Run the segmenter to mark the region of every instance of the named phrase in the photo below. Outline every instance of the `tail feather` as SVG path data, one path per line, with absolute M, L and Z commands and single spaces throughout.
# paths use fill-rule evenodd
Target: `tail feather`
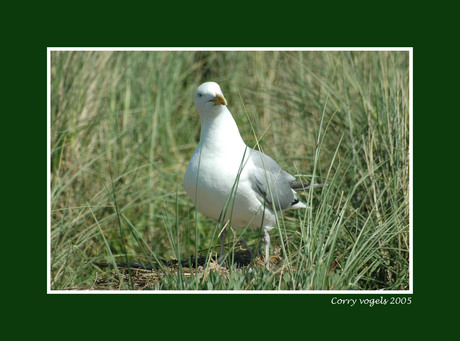
M 308 208 L 310 207 L 306 205 L 302 202 L 297 199 L 292 203 L 291 202 L 291 206 L 287 209 L 295 209 L 304 208 Z
M 295 191 L 300 191 L 309 189 L 310 187 L 317 188 L 322 188 L 328 186 L 328 184 L 315 184 L 300 182 L 295 181 L 290 184 L 292 190 L 293 189 Z

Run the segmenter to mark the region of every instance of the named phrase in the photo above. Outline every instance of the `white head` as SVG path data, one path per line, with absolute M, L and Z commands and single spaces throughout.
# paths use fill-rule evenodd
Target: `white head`
M 227 104 L 227 102 L 222 92 L 220 87 L 217 83 L 213 82 L 207 82 L 200 85 L 196 90 L 193 96 L 194 102 L 200 114 L 207 112 L 214 112 L 216 113 L 222 110 Z

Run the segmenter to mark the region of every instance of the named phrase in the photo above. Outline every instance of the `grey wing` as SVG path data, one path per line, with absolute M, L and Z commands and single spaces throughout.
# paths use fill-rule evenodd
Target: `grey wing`
M 255 167 L 251 175 L 252 188 L 262 197 L 266 200 L 267 206 L 272 209 L 274 204 L 277 211 L 285 210 L 298 201 L 290 185 L 296 180 L 293 176 L 282 170 L 280 166 L 270 157 L 256 150 L 250 149 L 250 158 Z

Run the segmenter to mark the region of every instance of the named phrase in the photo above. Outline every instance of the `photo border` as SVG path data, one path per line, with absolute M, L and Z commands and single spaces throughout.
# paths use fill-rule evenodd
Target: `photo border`
M 413 254 L 414 250 L 413 239 L 413 47 L 47 47 L 47 271 L 46 282 L 47 294 L 257 294 L 272 294 L 343 295 L 353 294 L 364 295 L 372 295 L 376 294 L 385 295 L 410 295 L 414 293 L 413 273 L 414 265 Z M 127 290 L 51 290 L 51 164 L 51 53 L 55 51 L 142 51 L 146 52 L 163 51 L 268 51 L 368 51 L 409 51 L 409 290 L 404 290 L 247 290 Z

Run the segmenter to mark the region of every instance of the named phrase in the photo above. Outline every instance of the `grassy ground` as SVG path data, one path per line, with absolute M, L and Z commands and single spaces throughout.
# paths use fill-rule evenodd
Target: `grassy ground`
M 141 288 L 136 284 L 137 272 L 96 268 L 91 262 L 150 264 L 155 270 L 142 288 L 159 289 L 253 289 L 262 290 L 291 289 L 340 290 L 409 289 L 409 125 L 408 52 L 62 52 L 51 52 L 51 289 L 105 288 L 129 289 Z M 220 84 L 246 143 L 253 148 L 258 137 L 264 152 L 274 158 L 284 169 L 306 181 L 326 182 L 330 185 L 323 189 L 301 193 L 301 199 L 313 209 L 286 212 L 271 234 L 275 254 L 271 270 L 264 269 L 259 259 L 245 266 L 229 266 L 221 270 L 211 263 L 197 269 L 194 264 L 181 264 L 201 249 L 202 256 L 219 252 L 214 234 L 216 223 L 197 213 L 183 189 L 183 176 L 189 160 L 199 140 L 200 122 L 191 96 L 200 83 L 213 80 Z M 260 231 L 244 231 L 244 236 L 251 246 L 258 244 Z M 238 253 L 240 247 L 231 233 L 229 250 Z M 175 266 L 160 261 L 176 259 Z M 109 278 L 104 286 L 100 286 L 100 278 Z

